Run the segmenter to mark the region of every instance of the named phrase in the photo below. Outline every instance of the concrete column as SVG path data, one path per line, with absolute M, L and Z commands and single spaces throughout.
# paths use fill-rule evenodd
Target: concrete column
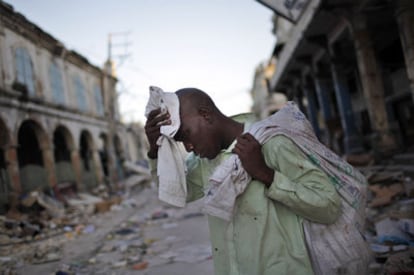
M 53 149 L 49 148 L 45 148 L 43 149 L 42 150 L 43 156 L 45 169 L 47 174 L 48 182 L 50 187 L 53 187 L 57 185 L 56 171 L 54 158 Z
M 16 193 L 20 194 L 22 190 L 21 185 L 20 178 L 18 161 L 17 152 L 17 145 L 8 145 L 4 147 L 5 155 L 5 160 L 9 177 L 11 187 Z
M 79 190 L 83 190 L 85 189 L 83 185 L 82 184 L 82 174 L 79 152 L 77 148 L 73 148 L 71 152 L 71 161 L 75 175 L 77 188 Z
M 373 147 L 376 148 L 381 152 L 388 152 L 396 148 L 396 141 L 391 133 L 387 115 L 384 94 L 384 87 L 380 70 L 376 58 L 369 32 L 368 33 L 364 15 L 357 14 L 352 19 L 353 34 L 357 60 L 360 77 L 362 84 L 363 92 L 375 138 Z
M 108 157 L 108 163 L 107 161 L 108 169 L 108 176 L 111 182 L 111 183 L 115 183 L 118 179 L 116 168 L 116 157 L 114 147 L 113 145 L 111 146 L 108 145 L 107 149 Z M 112 140 L 111 141 L 112 143 Z
M 97 185 L 105 183 L 104 182 L 103 177 L 104 179 L 103 171 L 100 159 L 98 150 L 94 149 L 92 152 L 92 156 L 93 164 L 95 168 L 96 177 L 97 181 Z
M 320 139 L 320 129 L 318 119 L 318 112 L 316 102 L 316 98 L 315 93 L 311 87 L 307 85 L 306 84 L 303 88 L 304 94 L 307 99 L 307 110 L 308 118 L 311 123 L 315 133 L 318 138 Z
M 331 84 L 330 80 L 322 78 L 322 77 L 318 75 L 314 77 L 314 83 L 318 101 L 322 115 L 323 119 L 326 121 L 332 119 L 333 114 L 330 100 Z
M 339 111 L 341 119 L 341 124 L 344 131 L 344 146 L 345 154 L 350 154 L 359 153 L 363 152 L 363 147 L 355 126 L 353 113 L 349 90 L 345 77 L 341 70 L 340 65 L 335 61 L 331 62 L 331 68 L 332 76 L 334 83 L 334 88 Z
M 332 91 L 332 84 L 330 80 L 322 77 L 319 75 L 315 75 L 313 78 L 316 94 L 320 109 L 325 125 L 324 142 L 328 147 L 332 147 L 333 138 L 333 134 L 329 126 L 333 117 L 333 113 L 331 103 L 330 97 L 331 98 L 330 92 Z
M 410 84 L 410 86 L 413 102 L 414 100 L 414 1 L 410 0 L 397 0 L 396 18 L 399 26 L 400 37 L 405 59 L 407 73 Z

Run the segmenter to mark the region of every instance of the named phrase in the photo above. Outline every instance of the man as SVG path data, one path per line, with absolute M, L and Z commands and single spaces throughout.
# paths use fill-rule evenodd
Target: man
M 187 190 L 187 200 L 192 201 L 205 196 L 205 192 L 209 187 L 209 179 L 217 167 L 232 155 L 237 154 L 245 170 L 252 179 L 236 200 L 234 214 L 229 221 L 212 216 L 208 216 L 214 263 L 216 274 L 303 274 L 324 273 L 312 263 L 305 236 L 304 224 L 308 221 L 319 224 L 332 224 L 341 216 L 341 200 L 331 178 L 311 160 L 291 138 L 282 134 L 273 136 L 263 144 L 259 143 L 255 137 L 246 132 L 254 121 L 248 116 L 228 117 L 222 114 L 208 95 L 198 89 L 187 88 L 176 91 L 179 101 L 180 127 L 174 138 L 183 143 L 186 150 L 191 153 L 187 161 L 188 172 L 186 176 Z M 154 110 L 149 115 L 145 128 L 150 146 L 148 155 L 152 160 L 157 158 L 158 146 L 156 142 L 160 134 L 160 127 L 171 123 L 169 113 L 161 114 L 160 110 Z

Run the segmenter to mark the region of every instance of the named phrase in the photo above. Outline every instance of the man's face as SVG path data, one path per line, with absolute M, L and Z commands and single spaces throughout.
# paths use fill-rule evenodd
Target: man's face
M 174 138 L 178 141 L 183 142 L 185 149 L 189 152 L 193 152 L 197 155 L 202 158 L 206 158 L 211 159 L 215 158 L 221 150 L 220 142 L 219 137 L 215 136 L 212 125 L 208 121 L 206 118 L 198 114 L 193 115 L 186 115 L 180 116 L 181 121 L 181 125 L 177 133 Z

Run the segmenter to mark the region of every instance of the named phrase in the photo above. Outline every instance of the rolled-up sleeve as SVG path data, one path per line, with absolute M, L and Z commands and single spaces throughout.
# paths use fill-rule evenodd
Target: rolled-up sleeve
M 328 176 L 322 170 L 309 160 L 299 147 L 294 144 L 290 139 L 279 134 L 263 145 L 263 152 L 267 165 L 275 170 L 273 181 L 267 192 L 268 197 L 289 207 L 294 213 L 314 222 L 327 224 L 332 223 L 339 217 L 341 209 L 341 203 L 340 198 L 334 186 L 330 181 Z

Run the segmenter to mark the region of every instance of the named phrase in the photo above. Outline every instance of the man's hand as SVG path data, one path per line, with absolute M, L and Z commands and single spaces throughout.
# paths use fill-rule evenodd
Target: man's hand
M 168 112 L 163 114 L 161 114 L 161 109 L 155 109 L 149 113 L 148 118 L 145 125 L 145 131 L 150 147 L 149 151 L 148 152 L 148 157 L 153 159 L 157 158 L 158 149 L 158 145 L 156 143 L 160 135 L 160 127 L 164 125 L 170 125 L 171 123 L 170 116 Z
M 273 181 L 274 173 L 273 169 L 269 168 L 266 164 L 263 155 L 261 151 L 261 146 L 259 142 L 249 133 L 245 133 L 237 138 L 237 142 L 233 152 L 238 155 L 244 168 L 249 175 L 253 178 L 262 182 L 268 187 L 270 186 Z

